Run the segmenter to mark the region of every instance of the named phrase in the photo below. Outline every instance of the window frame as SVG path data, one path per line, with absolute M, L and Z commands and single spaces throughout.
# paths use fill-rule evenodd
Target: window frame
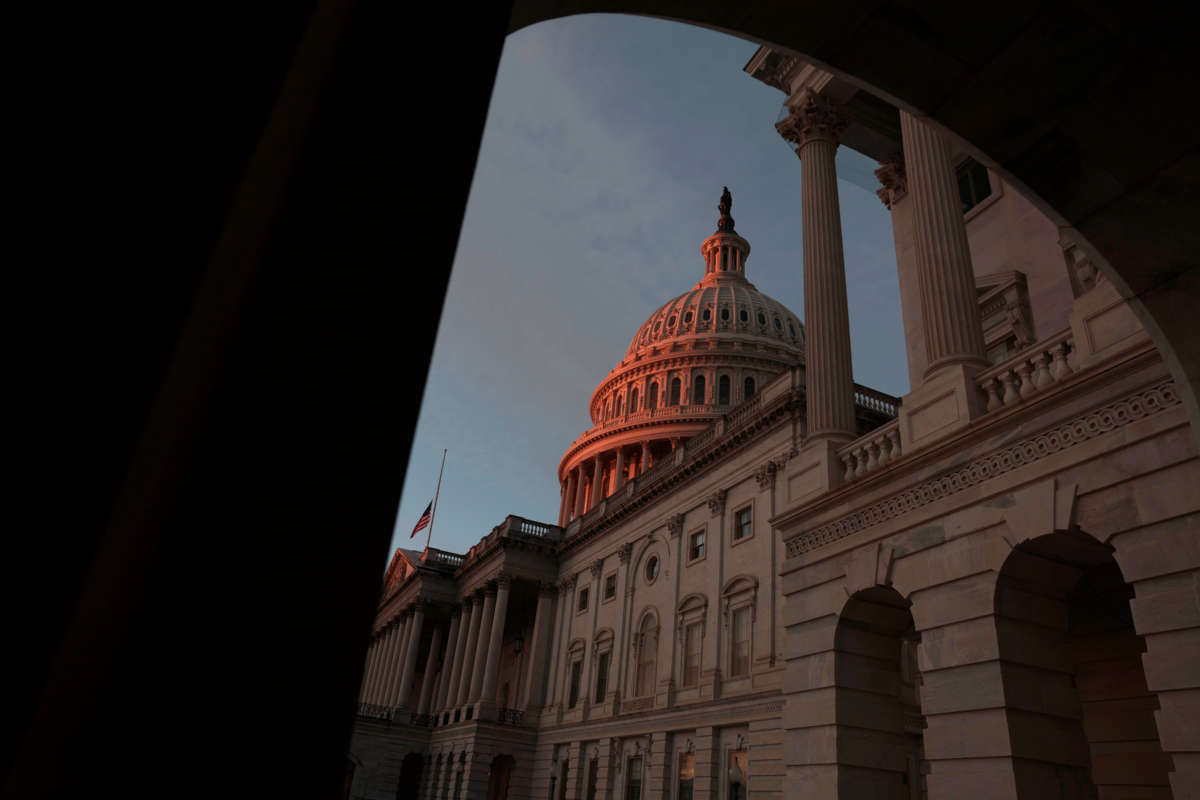
M 608 683 L 609 673 L 612 668 L 612 651 L 610 639 L 606 648 L 597 651 L 595 655 L 596 669 L 590 694 L 593 699 L 593 705 L 604 705 L 608 694 Z M 605 669 L 600 668 L 601 663 L 606 658 L 608 662 Z M 600 688 L 604 688 L 601 694 Z
M 751 500 L 734 509 L 732 513 L 732 521 L 730 533 L 730 547 L 734 547 L 754 538 L 755 534 L 755 527 L 754 502 Z M 734 535 L 741 530 L 738 520 L 740 514 L 749 510 L 749 533 L 739 537 Z
M 590 605 L 590 583 L 579 587 L 576 592 L 575 611 L 576 615 L 586 614 L 589 609 Z
M 619 592 L 619 587 L 617 583 L 617 571 L 613 570 L 604 576 L 601 587 L 601 604 L 615 601 Z M 612 579 L 613 591 L 612 596 L 607 596 L 606 591 L 610 577 Z
M 701 594 L 694 593 L 687 596 L 679 603 L 675 613 L 679 659 L 676 667 L 681 689 L 695 689 L 700 686 L 704 667 L 704 649 L 708 623 L 708 598 Z M 684 679 L 687 653 L 686 648 L 687 641 L 686 634 L 691 625 L 699 625 L 699 660 L 697 666 L 697 682 L 693 685 L 684 685 Z
M 704 622 L 701 618 L 682 623 L 682 638 L 680 676 L 680 688 L 698 688 L 700 684 L 700 676 L 703 666 Z M 688 632 L 695 629 L 697 638 L 696 645 L 696 652 L 697 658 L 695 668 L 695 679 L 693 683 L 688 683 L 688 671 L 687 662 L 689 653 L 688 646 L 688 633 Z
M 953 159 L 953 165 L 956 196 L 958 192 L 958 179 L 959 171 L 968 165 L 968 161 L 974 161 L 986 170 L 990 193 L 979 201 L 973 206 L 963 212 L 964 223 L 968 222 L 999 199 L 1003 194 L 1002 188 L 1003 184 L 994 176 L 990 168 L 974 159 L 969 154 L 963 153 Z
M 702 526 L 688 534 L 686 541 L 687 543 L 687 559 L 684 566 L 688 567 L 706 560 L 708 554 L 707 539 L 707 526 Z M 703 551 L 700 555 L 693 557 L 693 550 L 692 539 L 698 535 L 704 535 L 704 540 L 702 544 Z
M 757 602 L 759 586 L 758 578 L 751 574 L 745 573 L 732 577 L 725 585 L 722 592 L 722 625 L 726 635 L 723 639 L 720 661 L 725 676 L 729 682 L 740 682 L 751 678 L 755 673 L 755 631 L 757 620 Z M 735 635 L 734 615 L 747 607 L 749 616 L 748 629 L 749 636 L 747 671 L 743 674 L 734 675 Z
M 753 630 L 755 619 L 753 604 L 748 600 L 743 600 L 735 605 L 731 604 L 727 614 L 729 636 L 728 641 L 727 674 L 730 680 L 748 678 L 753 673 L 753 643 L 754 639 Z M 741 612 L 746 612 L 748 637 L 746 642 L 747 646 L 746 669 L 744 673 L 735 673 L 734 669 L 736 654 L 735 648 L 737 643 L 735 636 L 736 629 L 735 618 Z
M 656 615 L 652 613 L 644 613 L 639 621 L 635 635 L 635 646 L 633 650 L 634 668 L 633 697 L 638 698 L 653 697 L 657 694 L 656 686 L 658 679 L 658 663 L 659 647 L 661 639 L 661 625 Z M 652 621 L 655 635 L 653 652 L 654 656 L 652 673 L 649 677 L 649 684 L 648 691 L 644 691 L 645 687 L 641 686 L 643 675 L 643 667 L 645 663 L 647 623 Z
M 720 374 L 717 378 L 717 383 L 715 400 L 717 406 L 731 406 L 733 389 L 732 384 L 732 380 L 728 374 Z
M 577 707 L 583 691 L 582 682 L 582 677 L 583 657 L 581 653 L 570 659 L 567 675 L 567 704 L 568 710 L 572 710 Z

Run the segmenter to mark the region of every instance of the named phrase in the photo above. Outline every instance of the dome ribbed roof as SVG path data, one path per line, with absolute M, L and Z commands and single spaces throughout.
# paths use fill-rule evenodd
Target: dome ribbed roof
M 803 326 L 797 317 L 781 303 L 759 291 L 750 283 L 743 279 L 735 281 L 703 281 L 687 292 L 672 299 L 656 310 L 638 330 L 628 348 L 625 360 L 632 360 L 641 350 L 668 345 L 677 340 L 718 337 L 751 342 L 759 341 L 776 346 L 782 345 L 800 351 L 803 347 L 804 335 Z

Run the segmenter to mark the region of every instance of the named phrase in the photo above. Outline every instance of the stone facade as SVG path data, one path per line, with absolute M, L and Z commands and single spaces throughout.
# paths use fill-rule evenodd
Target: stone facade
M 703 246 L 706 273 L 696 288 L 655 312 L 591 400 L 595 426 L 568 449 L 558 470 L 563 496 L 556 526 L 510 516 L 466 554 L 398 550 L 387 574 L 349 755 L 350 797 L 735 800 L 744 798 L 1193 797 L 1200 787 L 1200 462 L 1194 433 L 1167 369 L 1127 306 L 1053 225 L 983 166 L 966 160 L 915 117 L 886 114 L 825 72 L 762 48 L 746 71 L 788 94 L 789 115 L 778 126 L 806 164 L 804 267 L 823 303 L 789 339 L 784 323 L 799 323 L 744 279 L 749 243 L 734 232 L 726 193 L 717 232 Z M 840 142 L 880 159 L 881 196 L 893 217 L 912 389 L 902 400 L 850 383 L 844 283 L 832 156 Z M 747 368 L 754 356 L 754 391 L 714 402 L 713 381 Z M 730 299 L 729 327 L 696 331 L 707 303 L 719 314 L 722 289 Z M 704 397 L 671 396 L 672 369 L 686 374 L 689 389 L 704 369 Z M 629 404 L 636 378 L 643 403 L 652 378 L 660 387 L 656 408 Z

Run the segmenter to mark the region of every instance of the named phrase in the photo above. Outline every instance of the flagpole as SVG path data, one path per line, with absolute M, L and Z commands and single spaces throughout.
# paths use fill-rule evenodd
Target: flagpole
M 444 467 L 447 449 L 444 449 L 443 458 L 439 472 L 439 477 L 431 514 L 430 524 L 428 529 L 426 546 L 425 551 L 428 551 L 435 519 L 438 500 Z

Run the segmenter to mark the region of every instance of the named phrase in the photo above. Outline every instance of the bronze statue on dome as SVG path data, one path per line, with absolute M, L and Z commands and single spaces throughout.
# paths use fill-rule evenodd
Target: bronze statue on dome
M 732 197 L 727 187 L 723 187 L 723 191 L 718 205 L 718 209 L 721 215 L 718 222 L 718 231 L 734 233 L 734 220 L 730 214 L 732 203 Z

